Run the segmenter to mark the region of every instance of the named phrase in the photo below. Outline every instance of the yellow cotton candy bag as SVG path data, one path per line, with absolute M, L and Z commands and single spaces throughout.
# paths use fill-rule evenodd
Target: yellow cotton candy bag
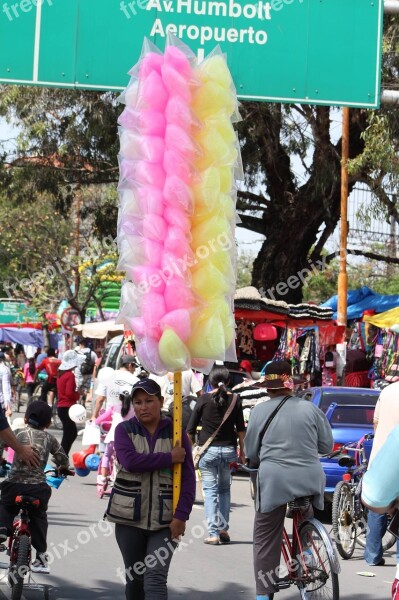
M 197 72 L 199 79 L 203 82 L 212 81 L 216 81 L 225 88 L 230 88 L 232 85 L 232 79 L 224 57 L 220 54 L 211 56 L 202 62 L 199 66 Z
M 190 354 L 187 348 L 180 338 L 173 330 L 168 328 L 163 332 L 159 342 L 158 348 L 160 357 L 163 363 L 168 370 L 169 371 L 174 372 L 186 370 L 190 365 Z

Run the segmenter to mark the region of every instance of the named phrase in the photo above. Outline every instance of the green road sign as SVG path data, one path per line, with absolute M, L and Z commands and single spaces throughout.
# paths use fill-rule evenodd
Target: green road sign
M 163 49 L 168 31 L 175 34 L 201 55 L 206 54 L 219 44 L 227 56 L 239 97 L 243 99 L 364 107 L 379 107 L 383 9 L 383 0 L 81 0 L 7 0 L 0 4 L 0 82 L 47 86 L 104 90 L 122 90 L 129 81 L 127 72 L 139 58 L 144 36 Z
M 37 313 L 33 308 L 28 308 L 25 304 L 20 302 L 6 301 L 0 301 L 0 324 L 20 323 L 21 324 L 29 322 L 38 322 L 39 318 Z

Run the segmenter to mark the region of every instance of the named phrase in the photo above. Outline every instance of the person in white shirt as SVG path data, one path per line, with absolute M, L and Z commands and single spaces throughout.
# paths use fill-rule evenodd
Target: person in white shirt
M 170 404 L 173 400 L 174 373 L 170 372 L 163 376 L 159 376 L 151 374 L 148 378 L 155 380 L 161 388 L 162 395 L 164 399 L 164 410 L 168 409 Z M 190 369 L 182 372 L 182 397 L 191 396 L 200 396 L 202 389 L 202 387 L 191 368 Z
M 126 355 L 122 357 L 120 367 L 116 370 L 113 378 L 108 382 L 104 384 L 100 383 L 99 384 L 96 390 L 96 402 L 92 417 L 92 420 L 96 419 L 99 415 L 102 408 L 108 409 L 111 406 L 120 404 L 120 391 L 130 385 L 132 386 L 140 380 L 133 374 L 137 366 L 136 358 L 130 355 Z
M 6 364 L 6 356 L 4 352 L 0 352 L 0 403 L 1 407 L 4 411 L 6 417 L 11 416 L 12 412 L 12 404 L 11 381 L 11 373 L 9 368 Z

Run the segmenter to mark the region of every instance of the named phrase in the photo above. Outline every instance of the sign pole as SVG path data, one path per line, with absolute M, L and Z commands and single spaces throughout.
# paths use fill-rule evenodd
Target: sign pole
M 347 165 L 349 154 L 349 134 L 350 110 L 347 106 L 343 108 L 342 133 L 342 149 L 341 172 L 341 207 L 340 236 L 340 268 L 338 278 L 338 293 L 337 324 L 347 327 L 347 294 L 348 288 L 347 265 L 347 253 L 348 219 L 347 213 L 348 203 L 348 174 Z M 346 341 L 341 344 L 337 344 L 337 384 L 343 386 L 345 378 L 346 350 Z
M 173 421 L 173 444 L 174 446 L 178 441 L 181 446 L 182 442 L 182 372 L 178 372 L 174 374 L 174 398 Z M 182 467 L 181 463 L 175 463 L 173 470 L 173 511 L 175 511 L 178 503 L 181 489 Z

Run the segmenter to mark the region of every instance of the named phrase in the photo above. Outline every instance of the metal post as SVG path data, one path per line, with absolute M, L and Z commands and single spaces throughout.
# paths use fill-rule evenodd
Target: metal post
M 181 446 L 182 442 L 182 373 L 178 372 L 174 374 L 174 397 L 173 420 L 173 444 L 174 446 L 178 441 Z M 173 511 L 175 511 L 178 503 L 181 489 L 182 465 L 180 464 L 175 464 L 173 470 Z
M 340 268 L 338 278 L 338 296 L 337 319 L 337 324 L 347 326 L 347 291 L 348 287 L 347 270 L 347 248 L 348 226 L 348 174 L 347 165 L 349 154 L 349 132 L 350 110 L 347 106 L 343 108 L 342 133 L 342 149 L 341 172 L 341 210 L 340 233 Z M 337 385 L 344 385 L 345 375 L 346 349 L 346 342 L 343 344 L 337 344 L 337 359 L 336 363 L 337 373 Z

